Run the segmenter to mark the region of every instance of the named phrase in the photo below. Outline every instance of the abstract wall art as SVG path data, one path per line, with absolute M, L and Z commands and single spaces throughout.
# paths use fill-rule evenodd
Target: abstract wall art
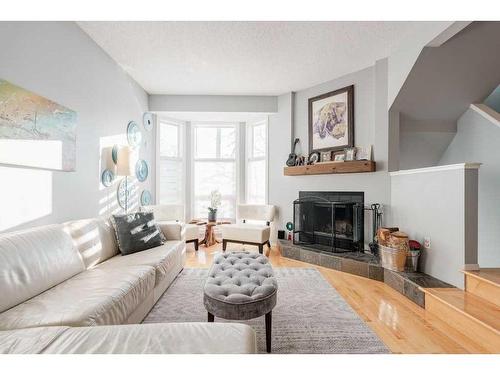
M 67 171 L 74 171 L 76 166 L 76 134 L 77 116 L 76 112 L 52 101 L 4 80 L 0 79 L 0 163 L 10 165 Z

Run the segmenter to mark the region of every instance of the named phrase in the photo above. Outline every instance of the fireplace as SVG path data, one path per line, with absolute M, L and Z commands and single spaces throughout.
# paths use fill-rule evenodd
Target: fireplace
M 293 244 L 308 245 L 319 250 L 331 252 L 363 251 L 364 235 L 364 192 L 328 192 L 300 191 L 298 199 L 294 201 L 294 219 Z

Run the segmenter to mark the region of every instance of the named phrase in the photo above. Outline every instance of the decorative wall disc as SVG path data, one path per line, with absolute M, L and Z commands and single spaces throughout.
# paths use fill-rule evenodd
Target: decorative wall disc
M 152 201 L 152 197 L 150 191 L 148 190 L 143 190 L 143 192 L 141 194 L 141 198 L 140 198 L 142 207 L 143 206 L 150 205 Z
M 137 161 L 135 169 L 137 179 L 141 182 L 143 182 L 147 179 L 149 171 L 148 163 L 145 160 L 141 159 Z
M 102 174 L 101 177 L 101 181 L 104 186 L 107 187 L 111 186 L 114 180 L 114 174 L 111 170 L 107 169 L 105 169 Z
M 117 192 L 117 197 L 118 203 L 123 209 L 127 209 L 127 205 L 130 205 L 130 200 L 132 188 L 131 182 L 127 180 L 129 179 L 126 177 L 121 180 L 121 181 L 118 187 Z
M 143 116 L 143 123 L 144 127 L 147 131 L 151 131 L 153 127 L 153 114 L 149 112 L 145 112 Z
M 127 129 L 127 137 L 129 145 L 135 148 L 141 145 L 142 139 L 142 134 L 136 122 L 132 121 L 131 120 L 128 124 Z

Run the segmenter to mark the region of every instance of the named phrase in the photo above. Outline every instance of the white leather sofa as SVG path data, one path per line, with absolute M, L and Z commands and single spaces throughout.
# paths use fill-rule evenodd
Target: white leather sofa
M 43 336 L 56 334 L 64 342 L 84 340 L 79 350 L 61 345 L 60 352 L 79 352 L 94 346 L 107 336 L 132 340 L 156 340 L 155 329 L 147 325 L 130 326 L 126 329 L 115 325 L 140 323 L 182 269 L 185 262 L 185 247 L 183 226 L 177 222 L 159 225 L 167 238 L 167 242 L 161 246 L 125 256 L 120 255 L 115 239 L 114 230 L 107 219 L 89 219 L 41 227 L 0 235 L 0 332 L 0 344 L 7 336 L 11 342 L 29 341 L 30 331 Z M 232 353 L 232 348 L 217 341 L 225 335 L 225 327 L 213 335 L 205 329 L 186 325 L 184 333 L 182 326 L 174 327 L 167 324 L 158 324 L 158 331 L 167 335 L 191 336 L 205 332 L 207 351 L 212 347 Z M 140 347 L 130 344 L 122 347 L 111 345 L 100 347 L 103 352 L 141 351 Z M 253 341 L 247 330 L 228 327 L 229 332 L 240 330 L 240 334 L 235 334 L 232 340 Z M 168 352 L 175 351 L 175 345 L 162 344 Z M 192 350 L 203 351 L 196 343 L 198 339 L 194 337 Z M 72 327 L 100 328 L 87 330 Z M 187 342 L 185 347 L 181 350 L 189 351 Z
M 256 344 L 255 333 L 250 326 L 238 323 L 167 323 L 159 324 L 101 326 L 87 327 L 46 327 L 30 328 L 11 331 L 0 331 L 0 354 L 243 354 L 256 353 Z

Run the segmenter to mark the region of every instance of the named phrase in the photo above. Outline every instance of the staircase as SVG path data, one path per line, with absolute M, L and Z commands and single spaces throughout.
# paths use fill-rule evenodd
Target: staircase
M 474 352 L 500 353 L 500 268 L 484 268 L 477 271 L 463 271 L 465 278 L 465 291 L 457 288 L 421 288 L 425 295 L 425 308 L 428 313 L 444 322 L 469 339 Z

